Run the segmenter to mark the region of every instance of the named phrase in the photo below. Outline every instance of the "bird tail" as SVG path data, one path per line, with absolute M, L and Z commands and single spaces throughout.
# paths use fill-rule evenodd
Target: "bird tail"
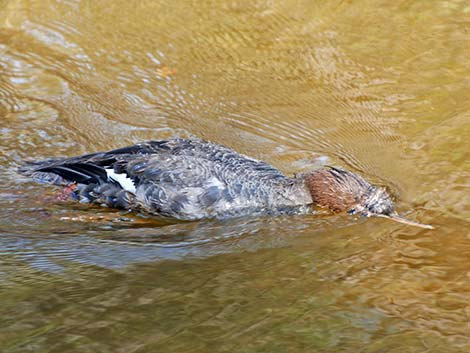
M 18 172 L 22 175 L 32 178 L 35 181 L 41 183 L 57 185 L 66 185 L 70 183 L 70 181 L 65 179 L 64 177 L 56 173 L 49 171 L 44 171 L 44 167 L 45 168 L 55 165 L 59 163 L 64 159 L 50 159 L 38 161 L 30 161 L 26 162 L 18 168 Z
M 108 181 L 106 170 L 104 168 L 92 163 L 87 163 L 81 160 L 61 159 L 50 159 L 48 160 L 33 162 L 28 162 L 19 169 L 19 172 L 34 179 L 39 182 L 48 183 L 58 185 L 63 185 L 72 182 L 85 185 L 92 184 L 99 184 Z
M 103 167 L 90 163 L 86 163 L 82 160 L 60 159 L 50 159 L 46 160 L 28 162 L 19 168 L 19 173 L 29 177 L 37 182 L 57 185 L 68 186 L 72 183 L 76 184 L 76 188 L 73 189 L 75 196 L 82 202 L 99 204 L 114 208 L 125 209 L 132 209 L 137 207 L 134 201 L 134 195 L 129 193 L 119 182 L 108 178 L 106 171 Z

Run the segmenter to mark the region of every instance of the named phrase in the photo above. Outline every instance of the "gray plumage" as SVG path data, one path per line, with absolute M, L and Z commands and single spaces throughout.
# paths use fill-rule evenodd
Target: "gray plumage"
M 72 158 L 56 159 L 30 163 L 19 169 L 22 173 L 44 182 L 67 185 L 72 182 L 78 184 L 74 194 L 83 202 L 90 202 L 110 207 L 138 211 L 144 211 L 160 217 L 190 220 L 205 218 L 222 218 L 240 216 L 250 214 L 295 214 L 309 212 L 312 199 L 303 179 L 290 178 L 266 163 L 245 156 L 225 147 L 209 142 L 197 139 L 171 139 L 160 141 L 151 141 L 102 153 L 96 153 Z

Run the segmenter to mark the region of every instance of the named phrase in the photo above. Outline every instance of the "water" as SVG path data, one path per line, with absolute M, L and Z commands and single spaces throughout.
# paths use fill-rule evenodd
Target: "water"
M 470 352 L 470 195 L 470 125 L 469 74 L 470 6 L 467 1 L 245 2 L 155 2 L 3 1 L 0 7 L 0 314 L 0 348 L 8 352 Z M 15 172 L 23 160 L 72 155 L 125 146 L 142 140 L 166 138 L 196 136 L 222 143 L 250 156 L 266 160 L 287 173 L 302 172 L 327 163 L 348 168 L 389 189 L 397 199 L 399 211 L 410 218 L 436 226 L 434 231 L 408 227 L 381 219 L 359 220 L 346 216 L 260 218 L 168 224 L 130 214 L 58 201 L 56 188 L 34 184 Z

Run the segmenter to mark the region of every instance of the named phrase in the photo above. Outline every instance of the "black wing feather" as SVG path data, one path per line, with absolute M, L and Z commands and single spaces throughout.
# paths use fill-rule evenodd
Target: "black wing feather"
M 62 177 L 67 180 L 79 183 L 86 184 L 95 183 L 99 183 L 107 180 L 107 175 L 105 169 L 96 165 L 92 164 L 78 163 L 72 164 L 65 164 L 45 167 L 37 169 L 37 171 L 54 173 Z

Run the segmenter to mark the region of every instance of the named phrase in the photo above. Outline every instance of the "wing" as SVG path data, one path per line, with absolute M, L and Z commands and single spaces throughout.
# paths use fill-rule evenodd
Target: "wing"
M 32 174 L 37 173 L 58 175 L 65 180 L 84 185 L 81 189 L 89 200 L 93 201 L 93 196 L 97 200 L 113 207 L 120 207 L 140 209 L 162 216 L 183 219 L 194 219 L 222 215 L 234 209 L 269 206 L 269 202 L 274 201 L 280 197 L 273 184 L 286 182 L 287 178 L 276 169 L 264 163 L 239 154 L 223 146 L 200 140 L 173 139 L 162 141 L 151 141 L 106 152 L 91 154 L 72 158 L 35 163 Z
M 197 219 L 211 216 L 225 203 L 229 201 L 230 197 L 226 183 L 216 175 L 213 163 L 204 159 L 186 155 L 153 155 L 148 158 L 141 158 L 130 161 L 127 165 L 127 174 L 136 181 L 137 186 L 136 193 L 136 199 L 140 206 L 148 212 L 168 217 L 173 217 L 181 219 Z
M 49 177 L 53 175 L 60 176 L 60 183 L 73 182 L 79 184 L 80 197 L 88 201 L 103 203 L 112 207 L 142 209 L 157 215 L 182 219 L 195 219 L 210 216 L 216 203 L 228 195 L 226 185 L 215 175 L 213 162 L 207 158 L 202 158 L 201 147 L 205 142 L 180 139 L 161 141 L 150 141 L 131 146 L 100 153 L 91 154 L 65 159 L 57 159 L 31 163 L 23 167 L 21 172 L 48 182 L 57 183 L 57 178 Z

